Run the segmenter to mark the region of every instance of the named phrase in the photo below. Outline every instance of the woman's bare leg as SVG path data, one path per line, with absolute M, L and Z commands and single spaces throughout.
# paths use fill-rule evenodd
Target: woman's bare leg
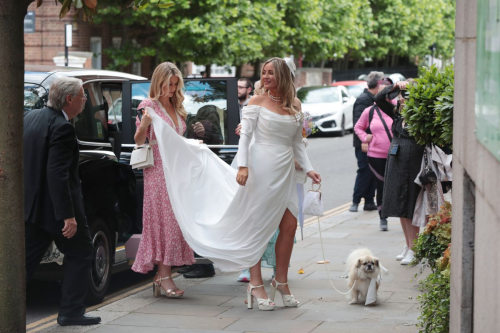
M 263 282 L 261 270 L 261 260 L 259 260 L 255 265 L 250 268 L 250 283 L 252 286 L 256 286 L 263 285 Z M 252 291 L 252 294 L 256 297 L 266 299 L 268 298 L 267 294 L 264 287 L 260 287 L 262 288 L 257 288 Z M 248 286 L 249 290 L 250 286 Z M 273 304 L 275 303 L 270 303 Z
M 158 266 L 158 277 L 162 277 L 163 278 L 167 277 L 171 277 L 171 266 L 164 265 L 163 263 L 159 263 Z M 172 279 L 165 279 L 167 280 L 162 280 L 161 284 L 164 290 L 174 289 L 177 288 L 175 284 Z M 182 294 L 185 292 L 182 290 L 175 290 L 176 294 Z
M 275 247 L 276 259 L 276 274 L 275 278 L 277 282 L 284 283 L 288 282 L 288 270 L 293 247 L 293 242 L 297 227 L 297 220 L 287 208 L 283 217 L 279 227 L 280 231 Z M 285 294 L 291 294 L 287 284 L 284 286 L 280 286 L 279 289 Z
M 407 220 L 410 220 L 406 218 L 400 218 L 400 221 L 401 225 L 405 238 L 406 246 L 409 248 L 411 248 L 408 241 L 409 237 L 408 239 L 407 222 Z
M 412 225 L 412 220 L 410 219 L 406 219 L 408 220 L 407 227 L 408 238 L 409 246 L 408 244 L 409 249 L 412 249 L 414 245 L 414 239 L 415 241 L 418 237 L 420 229 L 419 227 Z

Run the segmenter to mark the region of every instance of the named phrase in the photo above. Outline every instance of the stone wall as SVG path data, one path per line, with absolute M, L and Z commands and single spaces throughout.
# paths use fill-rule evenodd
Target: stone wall
M 498 277 L 500 272 L 500 263 L 495 257 L 498 252 L 500 237 L 500 164 L 476 138 L 475 131 L 476 48 L 477 24 L 477 0 L 458 0 L 456 16 L 455 78 L 453 164 L 453 206 L 451 308 L 451 323 L 450 332 L 497 332 L 500 326 L 500 293 Z

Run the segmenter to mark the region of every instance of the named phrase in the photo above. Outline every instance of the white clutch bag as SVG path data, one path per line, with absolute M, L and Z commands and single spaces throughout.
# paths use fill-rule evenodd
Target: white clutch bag
M 307 215 L 318 216 L 324 216 L 323 204 L 322 201 L 320 188 L 321 188 L 320 183 L 317 190 L 314 189 L 314 184 L 312 184 L 312 189 L 308 191 L 304 199 L 303 206 L 303 214 Z
M 143 169 L 148 168 L 154 166 L 153 152 L 149 144 L 145 144 L 141 146 L 135 146 L 132 152 L 130 162 L 132 169 Z
M 139 170 L 148 168 L 154 166 L 153 150 L 148 143 L 140 146 L 135 146 L 132 152 L 130 162 L 132 169 L 137 169 Z M 152 128 L 150 134 L 150 139 L 152 136 Z

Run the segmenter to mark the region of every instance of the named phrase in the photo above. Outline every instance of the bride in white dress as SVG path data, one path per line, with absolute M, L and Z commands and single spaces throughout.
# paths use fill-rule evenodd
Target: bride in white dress
M 297 307 L 299 302 L 291 294 L 287 284 L 288 280 L 287 273 L 297 226 L 298 204 L 295 175 L 294 157 L 315 184 L 321 181 L 320 175 L 311 167 L 302 139 L 302 114 L 300 110 L 300 101 L 296 98 L 292 75 L 292 70 L 282 58 L 272 58 L 264 64 L 261 74 L 261 80 L 267 93 L 252 97 L 248 106 L 243 108 L 242 128 L 237 157 L 238 172 L 221 160 L 204 145 L 199 145 L 197 141 L 182 139 L 152 111 L 148 110 L 152 119 L 163 164 L 165 178 L 173 209 L 179 225 L 187 242 L 196 253 L 210 259 L 223 271 L 238 271 L 250 267 L 250 280 L 248 294 L 248 307 L 252 308 L 254 296 L 261 310 L 274 310 L 274 295 L 277 290 L 282 295 L 284 306 Z M 276 277 L 272 280 L 269 300 L 264 288 L 261 272 L 260 259 L 278 226 L 280 231 L 276 246 Z

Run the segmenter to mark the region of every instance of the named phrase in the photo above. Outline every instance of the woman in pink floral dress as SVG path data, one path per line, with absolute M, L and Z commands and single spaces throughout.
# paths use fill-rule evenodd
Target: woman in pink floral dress
M 144 170 L 143 232 L 136 258 L 132 268 L 135 272 L 146 273 L 158 265 L 158 272 L 154 279 L 154 292 L 156 297 L 160 296 L 162 290 L 167 297 L 172 298 L 182 297 L 184 292 L 176 287 L 171 277 L 171 266 L 191 265 L 195 262 L 193 252 L 184 239 L 173 212 L 167 191 L 163 169 L 153 126 L 150 125 L 152 121 L 147 109 L 151 109 L 180 135 L 186 131 L 185 119 L 187 114 L 182 104 L 184 98 L 182 92 L 183 85 L 182 74 L 174 64 L 165 61 L 157 67 L 153 74 L 148 98 L 139 104 L 138 109 L 144 108 L 142 119 L 137 118 L 136 123 L 137 130 L 134 138 L 137 145 L 144 144 L 147 138 L 153 151 L 154 166 Z

